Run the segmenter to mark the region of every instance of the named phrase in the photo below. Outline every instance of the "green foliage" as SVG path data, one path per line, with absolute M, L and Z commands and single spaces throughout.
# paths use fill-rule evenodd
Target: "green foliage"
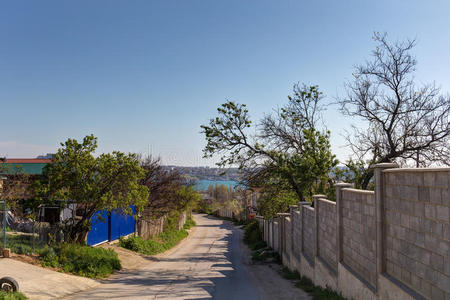
M 262 239 L 262 234 L 259 228 L 259 225 L 257 221 L 253 221 L 248 224 L 244 226 L 244 236 L 243 238 L 244 242 L 250 246 L 261 241 Z
M 120 270 L 121 266 L 120 261 L 116 253 L 112 249 L 97 248 L 75 244 L 69 244 L 65 243 L 63 244 L 56 245 L 52 248 L 49 247 L 42 250 L 40 254 L 42 265 L 60 268 L 66 272 L 72 273 L 78 275 L 91 278 L 103 278 L 111 274 L 116 270 Z
M 319 286 L 314 285 L 314 284 L 311 279 L 308 278 L 304 276 L 296 275 L 296 278 L 292 278 L 295 280 L 299 280 L 296 283 L 296 287 L 300 288 L 311 295 L 313 300 L 345 300 L 345 299 L 342 295 L 337 293 L 329 288 L 323 288 Z M 289 271 L 288 271 L 288 273 L 293 273 Z
M 279 212 L 284 212 L 288 211 L 290 205 L 296 205 L 298 202 L 298 198 L 295 192 L 290 190 L 278 189 L 275 184 L 271 184 L 266 187 L 265 192 L 258 200 L 258 213 L 266 218 L 271 218 Z
M 263 187 L 263 192 L 271 195 L 266 197 L 265 216 L 272 216 L 276 212 L 280 212 L 279 208 L 286 209 L 293 201 L 291 191 L 297 196 L 297 201 L 312 201 L 312 195 L 319 193 L 324 194 L 333 188 L 329 173 L 337 165 L 337 161 L 331 150 L 330 141 L 330 132 L 317 129 L 317 121 L 320 117 L 322 95 L 317 86 L 294 85 L 294 95 L 288 97 L 288 103 L 272 115 L 268 115 L 261 120 L 256 129 L 257 133 L 253 136 L 246 132 L 252 123 L 245 105 L 229 101 L 221 105 L 218 109 L 218 117 L 210 119 L 209 125 L 201 125 L 207 144 L 203 151 L 206 158 L 219 153 L 221 161 L 217 164 L 221 166 L 236 164 L 247 172 L 246 180 L 250 186 Z
M 25 295 L 19 292 L 5 293 L 7 292 L 0 291 L 0 300 L 26 300 L 27 298 Z
M 301 278 L 300 273 L 299 275 L 298 271 L 291 271 L 288 267 L 284 266 L 281 271 L 282 276 L 286 279 L 291 280 L 300 280 Z
M 120 208 L 124 213 L 131 214 L 130 205 L 136 205 L 138 211 L 141 211 L 147 202 L 148 194 L 148 187 L 139 184 L 141 179 L 145 176 L 145 171 L 140 167 L 138 159 L 135 154 L 126 154 L 116 151 L 111 154 L 102 154 L 95 158 L 93 154 L 97 146 L 97 139 L 92 134 L 85 137 L 81 143 L 74 139 L 68 139 L 57 152 L 53 162 L 44 168 L 42 180 L 34 183 L 33 187 L 40 203 L 49 203 L 65 205 L 61 200 L 69 200 L 84 206 L 78 212 L 82 217 L 73 223 L 69 222 L 63 226 L 65 241 L 83 243 L 86 235 L 90 228 L 90 219 L 97 210 L 110 210 Z
M 181 240 L 188 236 L 188 232 L 186 230 L 195 225 L 195 221 L 189 216 L 186 221 L 181 230 L 177 230 L 178 223 L 180 219 L 180 213 L 176 211 L 167 216 L 164 232 L 148 240 L 145 240 L 140 237 L 131 236 L 127 238 L 120 238 L 119 242 L 119 246 L 130 250 L 148 255 L 154 255 L 165 251 L 175 246 Z
M 184 228 L 180 230 L 174 230 L 166 231 L 148 240 L 145 240 L 140 237 L 136 237 L 132 236 L 127 238 L 121 238 L 119 242 L 119 246 L 133 251 L 148 255 L 154 255 L 165 251 L 175 246 L 178 242 L 187 237 L 188 233 Z
M 41 249 L 45 248 L 46 244 L 42 242 L 40 242 L 37 236 L 28 235 L 22 234 L 7 234 L 7 247 L 9 247 L 13 253 L 20 254 L 24 254 L 28 255 L 34 253 L 38 253 Z
M 195 226 L 196 224 L 196 223 L 190 216 L 186 221 L 184 225 L 183 224 L 183 229 L 187 230 Z

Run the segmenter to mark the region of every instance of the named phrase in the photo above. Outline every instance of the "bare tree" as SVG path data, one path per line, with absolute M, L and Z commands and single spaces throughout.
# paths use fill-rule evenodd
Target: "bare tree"
M 186 199 L 180 193 L 181 188 L 186 185 L 191 185 L 177 170 L 168 170 L 162 166 L 160 158 L 155 158 L 151 156 L 149 156 L 140 159 L 141 166 L 146 172 L 146 176 L 140 183 L 148 187 L 149 191 L 148 203 L 146 207 L 147 213 L 154 217 L 160 217 L 174 210 L 177 210 L 183 207 Z
M 341 111 L 346 115 L 359 118 L 368 123 L 368 127 L 363 129 L 353 126 L 354 134 L 348 137 L 348 142 L 358 160 L 366 160 L 370 163 L 376 163 L 397 161 L 401 164 L 409 164 L 413 163 L 417 166 L 426 166 L 432 164 L 450 164 L 449 158 L 450 153 L 449 144 L 450 129 L 449 122 L 450 97 L 441 95 L 440 89 L 433 84 L 415 84 L 413 73 L 416 69 L 417 61 L 410 53 L 416 42 L 412 40 L 389 42 L 386 34 L 375 33 L 373 38 L 377 43 L 377 47 L 372 53 L 372 60 L 355 67 L 354 79 L 346 83 L 346 96 L 339 98 Z M 373 175 L 373 171 L 367 166 L 362 183 L 362 189 L 367 187 Z

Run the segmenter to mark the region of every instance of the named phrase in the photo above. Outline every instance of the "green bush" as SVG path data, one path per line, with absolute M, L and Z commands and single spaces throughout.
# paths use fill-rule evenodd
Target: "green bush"
M 28 255 L 33 253 L 37 253 L 44 248 L 45 248 L 46 244 L 39 241 L 37 236 L 28 235 L 22 234 L 7 234 L 7 247 L 10 248 L 13 253 L 20 254 L 24 254 Z
M 1 291 L 0 292 L 0 300 L 26 300 L 27 298 L 26 296 L 19 292 L 8 293 Z
M 196 225 L 195 221 L 190 217 L 186 220 L 186 221 L 183 227 L 183 228 L 187 230 Z
M 325 289 L 319 286 L 314 285 L 314 284 L 311 279 L 308 278 L 304 276 L 302 276 L 298 278 L 295 278 L 299 280 L 298 281 L 295 285 L 311 295 L 313 300 L 345 300 L 345 298 L 341 295 L 327 287 Z
M 262 239 L 262 234 L 259 228 L 259 224 L 257 221 L 253 221 L 244 226 L 244 236 L 243 238 L 244 242 L 250 246 L 261 241 Z
M 148 255 L 154 255 L 165 251 L 171 248 L 188 235 L 188 232 L 184 229 L 179 230 L 174 230 L 166 231 L 148 240 L 145 240 L 140 237 L 135 237 L 121 238 L 119 242 L 119 246 L 133 251 Z
M 60 244 L 53 247 L 54 248 L 47 247 L 40 252 L 41 262 L 43 266 L 47 266 L 58 267 L 67 272 L 86 277 L 95 278 L 102 278 L 113 273 L 116 270 L 120 270 L 121 266 L 120 261 L 116 253 L 112 249 L 96 248 L 75 244 Z

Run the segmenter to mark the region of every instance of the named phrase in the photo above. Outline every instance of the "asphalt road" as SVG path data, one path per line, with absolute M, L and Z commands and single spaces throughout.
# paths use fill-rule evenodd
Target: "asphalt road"
M 264 265 L 251 265 L 250 260 L 250 252 L 242 242 L 242 230 L 235 228 L 229 223 L 204 215 L 194 215 L 197 225 L 188 238 L 167 253 L 157 257 L 147 257 L 148 263 L 143 263 L 140 269 L 123 271 L 117 274 L 97 287 L 65 298 L 68 299 L 212 299 L 309 299 L 304 292 L 294 287 L 292 283 L 282 278 L 274 269 Z

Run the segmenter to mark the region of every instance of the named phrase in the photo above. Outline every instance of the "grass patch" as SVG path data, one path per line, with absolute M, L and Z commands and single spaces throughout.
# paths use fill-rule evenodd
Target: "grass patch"
M 133 251 L 148 255 L 153 255 L 164 252 L 169 249 L 175 246 L 181 240 L 188 236 L 188 232 L 186 230 L 196 225 L 195 221 L 191 218 L 188 218 L 181 230 L 177 230 L 171 229 L 167 230 L 160 234 L 148 240 L 145 240 L 140 237 L 136 237 L 132 236 L 127 238 L 121 238 L 119 241 L 119 246 Z
M 23 294 L 19 292 L 5 293 L 7 292 L 0 291 L 0 300 L 24 300 L 28 298 Z
M 115 271 L 121 269 L 120 261 L 116 253 L 112 249 L 97 248 L 75 244 L 61 244 L 51 247 L 47 247 L 40 251 L 41 262 L 43 266 L 49 266 L 61 269 L 66 272 L 72 273 L 81 276 L 92 278 L 103 278 L 111 274 Z
M 281 271 L 282 275 L 285 279 L 292 280 L 300 280 L 301 278 L 300 273 L 299 275 L 298 271 L 292 271 L 288 268 L 284 266 Z
M 194 220 L 190 217 L 186 220 L 186 221 L 183 227 L 186 230 L 191 228 L 195 226 L 196 224 Z
M 46 247 L 46 243 L 39 241 L 39 238 L 37 236 L 20 234 L 7 234 L 7 247 L 10 248 L 13 253 L 29 255 L 33 253 L 38 253 Z
M 244 226 L 244 235 L 243 239 L 246 244 L 251 248 L 256 244 L 261 243 L 262 239 L 262 234 L 259 228 L 259 225 L 257 221 L 253 221 Z
M 344 300 L 347 298 L 345 298 L 341 295 L 327 287 L 328 288 L 323 288 L 319 286 L 314 285 L 314 284 L 311 279 L 307 278 L 308 277 L 298 275 L 298 278 L 294 279 L 299 281 L 294 284 L 299 288 L 300 288 L 306 292 L 311 296 L 312 296 L 313 300 Z M 291 273 L 290 271 L 288 270 Z
M 74 244 L 57 244 L 49 246 L 45 243 L 39 241 L 38 238 L 31 235 L 16 235 L 10 234 L 7 238 L 7 244 L 13 253 L 20 254 L 30 255 L 34 253 L 39 254 L 39 258 L 43 267 L 51 267 L 59 269 L 65 272 L 72 273 L 81 276 L 92 278 L 103 278 L 111 274 L 116 270 L 122 269 L 117 255 L 114 251 L 101 248 L 94 248 L 89 246 Z

